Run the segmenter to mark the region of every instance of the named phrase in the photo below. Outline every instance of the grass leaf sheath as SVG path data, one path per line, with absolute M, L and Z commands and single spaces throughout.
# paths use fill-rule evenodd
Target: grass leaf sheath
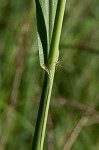
M 58 59 L 59 48 L 59 44 L 61 32 L 63 19 L 65 8 L 65 6 L 66 0 L 58 0 L 57 4 L 57 8 L 55 18 L 53 29 L 51 41 L 51 43 L 49 47 L 49 51 L 47 60 L 47 64 L 43 64 L 46 66 L 47 70 L 47 72 L 45 72 L 43 87 L 40 103 L 38 114 L 35 130 L 33 140 L 32 146 L 32 150 L 42 150 L 43 148 L 44 138 L 45 136 L 46 126 L 48 115 L 49 108 L 51 95 L 53 82 L 54 78 L 55 70 L 56 63 Z M 40 25 L 41 24 L 37 23 L 38 29 L 38 33 L 40 37 L 41 38 L 43 38 L 43 35 L 40 34 L 43 34 L 40 29 Z M 36 10 L 37 15 L 37 22 L 40 22 L 39 21 L 39 15 L 40 11 Z M 36 8 L 37 10 L 37 4 L 38 2 L 40 6 L 40 4 L 39 0 L 36 0 Z M 41 43 L 43 41 L 44 43 L 44 39 L 41 39 L 40 39 Z M 48 41 L 49 40 L 45 39 L 45 44 L 47 40 Z M 44 55 L 43 57 L 45 58 L 44 52 L 43 54 Z M 44 26 L 45 25 L 44 23 L 44 19 L 43 22 Z M 51 7 L 51 5 L 48 6 Z M 46 29 L 43 30 L 46 31 Z M 46 26 L 45 28 L 47 28 Z M 49 27 L 50 29 L 50 26 Z M 43 43 L 42 44 L 43 46 Z

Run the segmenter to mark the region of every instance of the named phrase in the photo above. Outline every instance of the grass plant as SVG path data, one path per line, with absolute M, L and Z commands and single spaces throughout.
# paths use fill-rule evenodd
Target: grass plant
M 61 32 L 63 19 L 65 8 L 65 6 L 66 0 L 58 0 L 56 10 L 54 25 L 52 33 L 51 43 L 49 45 L 49 51 L 47 48 L 48 43 L 46 42 L 48 41 L 47 36 L 46 27 L 43 14 L 42 8 L 40 5 L 40 1 L 38 0 L 36 0 L 36 9 L 38 26 L 38 30 L 39 46 L 40 63 L 42 68 L 45 70 L 45 73 L 43 87 L 40 103 L 38 115 L 36 125 L 33 141 L 32 148 L 32 150 L 42 150 L 44 141 L 46 127 L 48 115 L 49 108 L 51 95 L 52 91 L 52 87 L 54 78 L 55 71 L 55 67 L 58 60 L 59 54 L 59 44 Z M 52 7 L 51 2 L 52 1 L 48 1 L 48 5 L 50 3 L 49 7 Z M 53 23 L 51 22 L 50 22 L 51 24 Z M 49 27 L 50 29 L 50 24 Z M 42 45 L 42 49 L 41 47 Z M 50 37 L 49 38 L 50 40 Z

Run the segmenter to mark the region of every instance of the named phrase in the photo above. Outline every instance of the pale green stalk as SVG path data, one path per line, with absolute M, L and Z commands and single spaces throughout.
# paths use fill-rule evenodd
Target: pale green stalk
M 56 14 L 54 26 L 52 37 L 50 49 L 49 55 L 48 64 L 46 67 L 47 72 L 45 72 L 44 82 L 43 87 L 43 89 L 41 97 L 39 109 L 38 116 L 37 120 L 36 125 L 34 136 L 32 147 L 32 150 L 42 150 L 43 148 L 44 139 L 45 135 L 47 121 L 49 108 L 50 100 L 52 89 L 53 82 L 55 71 L 56 61 L 57 63 L 58 57 L 58 50 L 61 32 L 63 19 L 65 8 L 65 6 L 66 0 L 59 0 L 57 5 L 57 9 Z

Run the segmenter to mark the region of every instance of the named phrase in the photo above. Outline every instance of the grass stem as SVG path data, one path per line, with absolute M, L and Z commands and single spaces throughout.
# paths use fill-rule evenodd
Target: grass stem
M 47 121 L 49 108 L 51 95 L 52 91 L 53 79 L 54 81 L 55 68 L 58 54 L 58 50 L 61 32 L 62 25 L 63 19 L 65 8 L 65 6 L 66 0 L 59 0 L 57 6 L 55 21 L 54 26 L 52 37 L 50 50 L 49 55 L 49 59 L 47 68 L 48 72 L 45 72 L 44 82 L 43 85 L 43 89 L 41 97 L 39 109 L 38 114 L 34 136 L 32 146 L 32 150 L 42 150 L 43 148 L 44 139 L 45 135 Z

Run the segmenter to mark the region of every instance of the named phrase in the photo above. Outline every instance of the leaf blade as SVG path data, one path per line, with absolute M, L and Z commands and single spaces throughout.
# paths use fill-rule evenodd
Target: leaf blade
M 55 16 L 56 12 L 57 4 L 58 0 L 35 0 L 36 4 L 36 8 L 37 22 L 38 38 L 39 55 L 40 66 L 45 70 L 46 70 L 46 67 L 48 63 L 48 58 L 50 47 L 51 41 L 54 25 Z
M 39 0 L 36 0 L 36 8 L 37 22 L 38 37 L 38 41 L 39 53 L 40 66 L 44 69 L 45 64 L 47 64 L 48 51 L 47 38 L 47 34 L 45 22 L 43 13 L 41 5 Z

